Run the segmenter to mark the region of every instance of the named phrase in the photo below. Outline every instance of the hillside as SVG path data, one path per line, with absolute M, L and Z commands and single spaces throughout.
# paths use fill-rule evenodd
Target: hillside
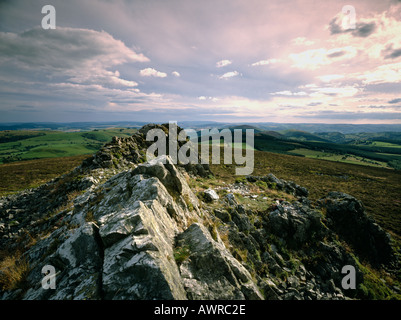
M 149 143 L 144 138 L 151 126 L 146 126 L 130 137 L 113 139 L 71 172 L 33 189 L 23 191 L 0 199 L 0 269 L 1 299 L 94 299 L 147 300 L 154 299 L 199 300 L 227 300 L 248 299 L 252 300 L 389 299 L 400 299 L 399 284 L 400 280 L 397 241 L 373 220 L 369 211 L 355 196 L 332 190 L 319 190 L 318 180 L 336 173 L 339 167 L 327 171 L 322 160 L 321 167 L 315 166 L 313 174 L 307 166 L 298 175 L 298 181 L 291 181 L 283 174 L 293 175 L 300 158 L 256 152 L 255 173 L 245 177 L 233 176 L 231 165 L 174 165 L 169 157 L 162 156 L 147 162 L 144 155 Z M 56 268 L 57 290 L 47 290 L 41 286 L 42 268 L 46 265 Z M 356 271 L 356 289 L 345 289 L 342 284 L 342 267 L 352 265 Z M 317 179 L 309 181 L 303 180 L 316 173 Z M 362 174 L 351 177 L 357 181 Z M 367 179 L 374 180 L 373 173 Z M 389 178 L 387 183 L 395 183 Z
M 311 158 L 316 158 L 340 162 L 358 164 L 369 166 L 395 169 L 399 170 L 401 167 L 401 142 L 397 138 L 399 133 L 373 134 L 363 134 L 343 135 L 335 133 L 313 134 L 307 132 L 292 130 L 280 131 L 280 135 L 273 135 L 268 132 L 263 132 L 255 133 L 255 149 L 265 151 Z M 328 140 L 332 138 L 335 142 Z M 386 138 L 391 136 L 392 139 Z
M 97 129 L 90 131 L 68 132 L 53 130 L 43 130 L 39 131 L 25 130 L 9 131 L 11 130 L 0 131 L 0 163 L 7 163 L 24 160 L 51 158 L 67 157 L 92 154 L 99 150 L 104 143 L 111 141 L 113 136 L 128 137 L 134 133 L 137 129 L 117 128 L 110 128 L 108 129 Z

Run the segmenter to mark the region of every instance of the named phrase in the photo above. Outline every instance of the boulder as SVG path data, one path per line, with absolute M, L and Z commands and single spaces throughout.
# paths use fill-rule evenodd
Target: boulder
M 204 191 L 204 196 L 206 200 L 211 202 L 212 201 L 220 200 L 219 199 L 219 197 L 215 190 L 211 189 L 208 189 Z
M 331 228 L 340 235 L 362 256 L 369 259 L 374 264 L 388 264 L 394 260 L 394 253 L 391 244 L 391 236 L 381 228 L 372 218 L 367 215 L 362 202 L 347 194 L 338 192 L 330 192 L 326 198 L 320 200 L 321 205 L 327 210 L 326 216 L 328 220 L 329 226 Z
M 297 246 L 301 245 L 314 237 L 320 237 L 324 230 L 321 221 L 322 216 L 320 212 L 309 208 L 301 207 L 286 202 L 282 202 L 276 206 L 275 210 L 270 212 L 268 216 L 270 228 L 273 233 L 287 240 L 291 243 Z

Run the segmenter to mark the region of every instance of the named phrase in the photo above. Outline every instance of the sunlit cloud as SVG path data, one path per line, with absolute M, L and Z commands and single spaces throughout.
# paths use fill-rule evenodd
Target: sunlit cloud
M 222 61 L 218 61 L 216 64 L 216 67 L 219 68 L 224 67 L 233 63 L 232 62 L 231 60 L 220 60 Z
M 157 71 L 156 69 L 152 68 L 147 68 L 140 70 L 140 75 L 146 77 L 154 77 L 163 78 L 167 77 L 167 74 L 163 72 Z
M 251 64 L 251 66 L 263 66 L 273 64 L 278 62 L 278 60 L 276 59 L 268 59 L 266 60 L 261 60 Z
M 218 78 L 220 79 L 226 79 L 238 76 L 240 74 L 236 71 L 232 71 L 230 72 L 224 73 L 223 75 Z

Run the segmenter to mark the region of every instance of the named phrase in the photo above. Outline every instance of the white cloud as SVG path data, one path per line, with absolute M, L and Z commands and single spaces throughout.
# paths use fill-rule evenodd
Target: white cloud
M 199 95 L 198 100 L 204 100 L 202 101 L 207 100 L 209 100 L 215 102 L 219 101 L 221 99 L 214 97 L 210 97 L 210 96 L 208 97 L 204 96 L 200 96 Z
M 372 70 L 365 71 L 365 72 L 355 77 L 362 80 L 364 84 L 370 84 L 393 83 L 401 83 L 401 62 L 399 63 L 387 64 L 377 67 Z
M 234 77 L 239 75 L 240 74 L 236 71 L 230 71 L 232 72 L 228 72 L 219 77 L 219 79 L 226 79 Z
M 276 95 L 293 96 L 306 96 L 307 94 L 306 92 L 302 91 L 297 92 L 293 92 L 286 90 L 282 91 L 276 92 L 275 93 L 271 93 L 271 95 Z
M 216 67 L 219 68 L 224 67 L 233 63 L 232 62 L 231 60 L 220 60 L 222 61 L 218 61 L 216 64 Z
M 140 71 L 140 75 L 143 76 L 150 76 L 162 78 L 167 77 L 167 74 L 163 72 L 160 72 L 153 68 L 146 68 L 141 70 Z
M 174 72 L 173 70 L 172 75 L 176 77 L 180 77 L 181 76 L 179 72 L 175 71 Z
M 253 66 L 262 66 L 272 64 L 278 62 L 278 60 L 276 59 L 269 59 L 265 60 L 261 60 L 250 65 Z
M 346 47 L 342 47 L 330 49 L 323 48 L 307 50 L 300 53 L 290 54 L 289 57 L 293 62 L 292 67 L 303 69 L 308 69 L 313 70 L 317 69 L 321 66 L 325 65 L 329 65 L 336 62 L 353 58 L 357 55 L 357 49 L 351 45 Z

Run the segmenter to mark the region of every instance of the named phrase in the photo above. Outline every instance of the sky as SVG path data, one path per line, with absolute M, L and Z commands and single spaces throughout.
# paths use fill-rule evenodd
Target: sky
M 401 0 L 350 0 L 350 2 L 334 0 L 270 0 L 68 0 L 0 0 L 0 122 L 141 121 L 155 122 L 164 121 L 276 122 L 295 123 L 401 123 Z M 52 5 L 55 10 L 55 29 L 42 28 L 42 20 L 49 22 L 47 12 L 41 13 L 44 5 Z

